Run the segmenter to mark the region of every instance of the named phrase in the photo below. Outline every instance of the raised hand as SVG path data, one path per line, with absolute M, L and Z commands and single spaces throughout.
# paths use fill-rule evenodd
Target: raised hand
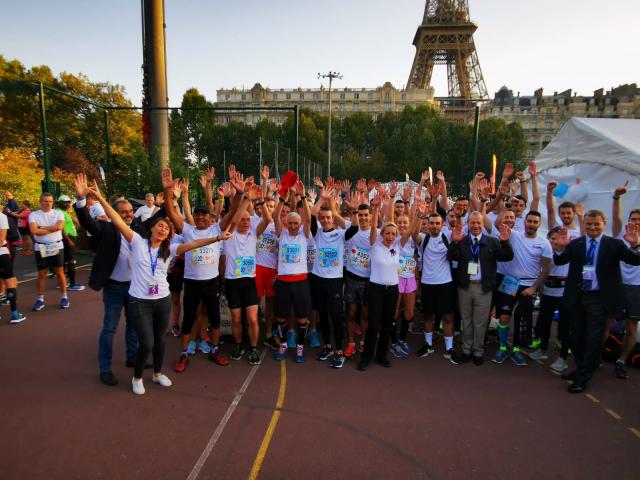
M 504 168 L 502 178 L 504 179 L 508 179 L 512 177 L 514 173 L 515 169 L 514 165 L 511 163 L 507 163 Z
M 358 180 L 356 184 L 356 190 L 360 192 L 362 192 L 366 190 L 367 188 L 367 182 L 365 178 L 362 178 Z
M 333 195 L 335 191 L 333 189 L 329 189 L 325 187 L 322 187 L 320 191 L 320 198 L 323 200 L 327 201 L 332 198 Z
M 351 182 L 348 180 L 343 180 L 341 186 L 341 191 L 346 194 L 351 191 Z
M 625 234 L 623 238 L 633 247 L 637 246 L 640 242 L 640 227 L 637 225 L 631 223 L 627 223 L 625 230 Z
M 552 193 L 555 189 L 557 187 L 558 183 L 556 180 L 553 180 L 547 183 L 547 191 L 548 193 Z
M 232 187 L 238 192 L 244 192 L 245 190 L 245 182 L 243 174 L 240 173 L 236 171 L 234 166 L 234 175 L 229 177 L 229 181 Z
M 525 172 L 517 172 L 516 175 L 517 180 L 521 182 L 525 182 L 526 180 L 524 173 Z
M 379 207 L 383 199 L 383 195 L 381 193 L 377 193 L 374 198 L 370 201 L 371 206 L 375 207 Z
M 91 183 L 91 186 L 87 187 L 87 189 L 88 193 L 92 193 L 99 201 L 104 201 L 104 197 L 102 195 L 98 185 L 97 181 L 93 180 Z
M 320 177 L 315 176 L 317 177 L 312 178 L 314 179 L 313 180 L 314 185 L 315 185 L 322 189 L 323 187 L 324 189 L 324 185 L 320 178 Z
M 173 188 L 172 186 L 173 194 L 173 195 L 175 199 L 179 199 L 181 195 L 182 192 L 180 183 L 183 181 L 179 179 L 175 179 L 173 183 Z
M 75 175 L 73 179 L 74 187 L 77 195 L 85 197 L 89 191 L 87 178 L 84 173 L 80 173 Z
M 517 181 L 512 181 L 510 184 L 510 188 L 512 195 L 516 195 L 519 188 L 519 185 Z
M 556 243 L 562 247 L 565 248 L 570 244 L 571 240 L 571 239 L 568 234 L 568 230 L 566 227 L 562 227 L 560 231 L 558 236 L 556 238 Z
M 295 184 L 294 187 L 294 191 L 298 193 L 299 195 L 304 196 L 305 194 L 305 189 L 304 184 L 301 179 L 298 179 Z
M 503 180 L 500 184 L 498 190 L 498 191 L 502 197 L 506 196 L 509 191 L 510 185 L 508 181 L 509 180 Z
M 229 225 L 226 230 L 221 233 L 218 237 L 218 241 L 220 241 L 229 240 L 232 236 L 231 231 L 230 233 L 229 229 L 231 225 Z
M 508 241 L 510 238 L 511 233 L 511 229 L 508 225 L 504 224 L 501 224 L 499 230 L 499 240 L 502 241 Z
M 174 183 L 171 170 L 170 168 L 166 168 L 161 170 L 161 178 L 163 189 L 169 189 L 173 188 Z
M 451 232 L 451 238 L 452 242 L 458 242 L 462 241 L 463 237 L 462 225 L 461 221 Z
M 264 165 L 261 172 L 261 177 L 264 181 L 265 182 L 269 179 L 270 175 L 270 170 L 268 166 L 266 165 Z
M 377 183 L 375 179 L 371 179 L 367 182 L 367 185 L 366 189 L 370 192 L 375 188 Z
M 205 189 L 207 188 L 208 183 L 206 174 L 204 174 L 199 177 L 199 182 L 202 188 Z
M 535 162 L 534 161 L 530 161 L 528 165 L 528 171 L 531 177 L 533 177 L 537 176 L 537 166 Z
M 244 192 L 246 192 L 251 188 L 253 187 L 254 183 L 254 178 L 252 175 L 245 180 L 245 185 Z
M 424 184 L 429 178 L 429 172 L 430 171 L 426 170 L 422 172 L 421 177 L 421 182 L 419 183 Z
M 213 183 L 213 182 L 215 178 L 215 168 L 213 167 L 211 167 L 206 170 L 205 175 L 206 180 L 209 184 Z
M 614 197 L 619 197 L 627 193 L 628 189 L 627 189 L 629 181 L 627 180 L 624 185 L 616 188 L 614 192 Z
M 231 179 L 235 177 L 237 172 L 236 166 L 234 164 L 230 164 L 228 168 L 228 175 L 229 179 Z
M 583 204 L 582 203 L 578 203 L 576 204 L 575 205 L 575 213 L 578 218 L 583 218 L 585 213 L 585 209 Z
M 437 179 L 439 183 L 445 183 L 445 176 L 443 172 L 441 171 L 437 171 L 436 176 Z
M 182 179 L 179 184 L 181 192 L 184 195 L 188 195 L 189 187 L 189 179 Z
M 268 193 L 271 194 L 272 194 L 278 190 L 277 180 L 274 178 L 270 180 L 268 186 Z
M 317 197 L 317 192 L 312 187 L 308 193 L 309 196 L 314 204 Z
M 390 184 L 389 189 L 389 193 L 391 197 L 395 197 L 395 196 L 399 190 L 399 185 L 394 181 L 393 180 Z
M 406 202 L 410 201 L 411 196 L 413 192 L 413 188 L 410 186 L 405 186 L 405 187 L 403 190 L 402 197 L 403 201 L 407 201 Z

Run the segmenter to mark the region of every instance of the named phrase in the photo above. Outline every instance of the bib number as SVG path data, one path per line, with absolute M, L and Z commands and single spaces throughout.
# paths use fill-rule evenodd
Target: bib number
M 318 252 L 318 263 L 321 268 L 333 268 L 339 266 L 339 259 L 338 257 L 339 253 L 337 248 L 320 248 Z
M 255 272 L 255 256 L 240 256 L 235 258 L 235 275 L 243 277 L 246 276 L 253 276 Z
M 520 283 L 520 279 L 516 277 L 510 275 L 506 275 L 503 280 L 499 288 L 499 291 L 507 295 L 515 297 L 517 294 Z
M 191 261 L 192 265 L 210 265 L 215 264 L 215 258 L 213 248 L 205 247 L 201 247 L 199 248 L 191 250 Z
M 158 295 L 159 293 L 159 287 L 157 283 L 152 283 L 148 284 L 148 294 L 151 296 Z
M 370 265 L 370 255 L 368 251 L 360 247 L 354 246 L 350 250 L 349 262 L 352 266 L 362 270 L 368 270 Z
M 42 258 L 54 256 L 58 254 L 63 247 L 63 245 L 61 241 L 57 242 L 47 243 L 38 243 L 38 250 Z
M 405 277 L 410 277 L 414 276 L 417 264 L 416 260 L 411 256 L 402 256 L 399 260 L 399 264 L 398 271 L 399 275 Z
M 282 263 L 287 264 L 294 264 L 301 263 L 302 260 L 301 257 L 302 248 L 300 244 L 284 244 L 281 248 L 281 259 Z

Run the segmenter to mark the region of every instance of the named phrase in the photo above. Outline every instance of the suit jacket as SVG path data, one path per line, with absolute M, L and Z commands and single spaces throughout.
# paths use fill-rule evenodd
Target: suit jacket
M 622 240 L 603 235 L 600 243 L 596 265 L 596 273 L 601 297 L 604 305 L 610 314 L 618 315 L 622 310 L 624 303 L 621 272 L 619 262 L 622 261 L 631 265 L 640 265 L 640 254 L 629 249 Z M 569 272 L 565 284 L 563 300 L 566 307 L 571 308 L 576 305 L 582 293 L 582 269 L 586 262 L 587 252 L 586 242 L 587 238 L 583 236 L 573 240 L 561 254 L 554 254 L 554 262 L 558 265 L 569 264 Z
M 503 262 L 512 260 L 514 255 L 512 248 L 509 241 L 500 241 L 499 239 L 483 234 L 479 242 L 479 255 L 482 287 L 484 292 L 494 291 L 496 284 L 497 261 Z M 449 245 L 448 252 L 449 261 L 458 262 L 457 268 L 452 271 L 454 279 L 459 286 L 464 289 L 468 289 L 469 283 L 468 264 L 473 259 L 469 241 L 469 236 L 465 236 L 460 242 L 453 242 Z
M 87 207 L 78 208 L 74 203 L 74 209 L 81 226 L 95 238 L 96 242 L 96 254 L 93 262 L 89 280 L 89 286 L 94 290 L 98 291 L 103 288 L 111 276 L 120 252 L 121 240 L 121 235 L 118 229 L 110 222 L 102 221 L 93 219 L 90 215 Z M 139 218 L 134 219 L 131 228 L 137 233 L 144 237 L 147 232 L 147 226 L 151 220 L 157 216 L 164 216 L 165 208 L 161 208 L 158 212 L 144 222 L 141 222 Z

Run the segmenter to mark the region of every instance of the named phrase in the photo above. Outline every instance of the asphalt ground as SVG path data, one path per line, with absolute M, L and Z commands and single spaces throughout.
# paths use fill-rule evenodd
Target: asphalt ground
M 58 296 L 53 279 L 48 281 L 47 306 L 41 313 L 28 311 L 35 298 L 33 277 L 23 275 L 19 290 L 19 305 L 29 318 L 20 325 L 8 325 L 8 308 L 2 307 L 0 325 L 0 426 L 0 479 L 132 479 L 246 479 L 332 478 L 371 479 L 410 478 L 442 479 L 475 478 L 640 479 L 640 461 L 636 453 L 640 445 L 640 371 L 633 370 L 628 381 L 614 379 L 610 364 L 604 364 L 584 394 L 570 395 L 565 382 L 543 365 L 532 362 L 525 369 L 512 364 L 452 365 L 442 358 L 442 345 L 428 358 L 391 359 L 392 367 L 388 370 L 373 363 L 367 372 L 357 371 L 354 359 L 338 371 L 314 359 L 315 350 L 307 349 L 305 365 L 275 361 L 267 351 L 262 365 L 253 368 L 244 359 L 225 368 L 213 364 L 198 352 L 183 375 L 171 371 L 178 354 L 178 339 L 168 338 L 164 372 L 175 382 L 168 390 L 145 379 L 146 395 L 137 397 L 130 392 L 131 370 L 125 367 L 123 329 L 115 336 L 113 369 L 120 382 L 116 387 L 105 387 L 98 381 L 97 341 L 102 321 L 101 294 L 90 290 L 70 293 L 71 309 L 63 311 L 56 308 Z M 422 344 L 421 335 L 409 335 L 414 350 Z M 77 278 L 86 285 L 89 270 L 81 268 Z

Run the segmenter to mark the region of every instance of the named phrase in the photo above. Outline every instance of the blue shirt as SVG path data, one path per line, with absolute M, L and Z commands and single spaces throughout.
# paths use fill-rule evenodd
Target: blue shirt
M 600 246 L 603 235 L 601 235 L 594 239 L 588 236 L 585 237 L 587 261 L 588 261 L 588 253 L 591 245 L 591 241 L 594 240 L 596 241 L 594 253 L 593 260 L 591 264 L 596 270 L 597 268 L 597 263 L 599 251 Z M 594 273 L 591 288 L 591 290 L 599 290 L 599 285 L 597 275 L 594 270 Z

